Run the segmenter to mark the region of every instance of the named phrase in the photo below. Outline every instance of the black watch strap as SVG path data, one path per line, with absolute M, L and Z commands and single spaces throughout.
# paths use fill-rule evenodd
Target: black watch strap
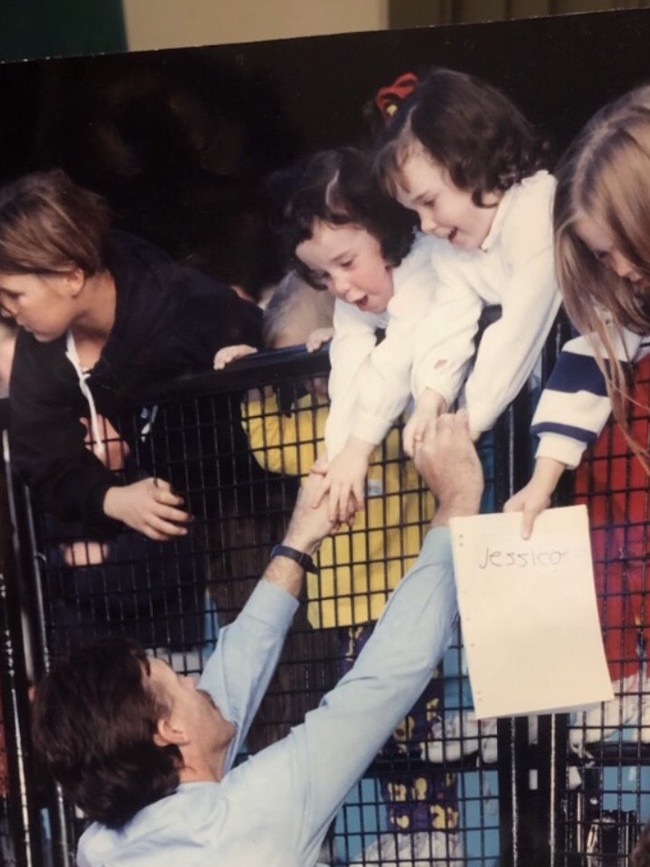
M 270 554 L 271 558 L 278 556 L 286 557 L 293 560 L 302 566 L 305 571 L 317 574 L 318 571 L 311 556 L 294 548 L 281 544 L 277 544 L 272 549 Z

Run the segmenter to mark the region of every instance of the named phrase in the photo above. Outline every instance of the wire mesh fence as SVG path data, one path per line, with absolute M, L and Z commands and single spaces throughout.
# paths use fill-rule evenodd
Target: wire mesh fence
M 29 684 L 56 656 L 105 633 L 130 634 L 180 672 L 198 673 L 217 642 L 220 628 L 234 619 L 265 566 L 272 546 L 282 538 L 300 480 L 319 452 L 327 410 L 327 356 L 291 350 L 256 357 L 225 373 L 186 378 L 147 398 L 145 416 L 137 421 L 147 431 L 129 451 L 112 432 L 106 436 L 116 455 L 116 474 L 125 481 L 152 474 L 185 496 L 193 516 L 190 533 L 180 540 L 157 544 L 127 529 L 105 538 L 88 538 L 81 527 L 62 523 L 41 512 L 19 482 L 10 486 L 4 529 L 19 528 L 5 556 L 2 677 L 8 773 L 0 763 L 0 840 L 5 864 L 71 864 L 84 821 L 35 768 L 28 744 Z M 645 561 L 647 513 L 645 475 L 614 426 L 608 428 L 575 477 L 575 500 L 588 503 L 592 519 L 595 568 L 608 658 L 618 695 L 615 702 L 569 715 L 478 721 L 474 715 L 460 631 L 424 693 L 346 800 L 325 841 L 320 861 L 333 864 L 411 863 L 415 857 L 440 865 L 622 864 L 650 811 L 648 766 L 649 716 L 645 669 Z M 415 557 L 435 506 L 402 451 L 398 425 L 371 458 L 364 511 L 350 528 L 325 542 L 319 554 L 319 581 L 308 580 L 302 606 L 291 631 L 277 673 L 246 743 L 253 753 L 285 735 L 353 663 L 389 593 Z M 495 511 L 528 476 L 532 447 L 527 430 L 535 394 L 527 390 L 478 444 L 487 482 L 482 510 Z M 635 435 L 646 435 L 650 369 L 639 370 Z

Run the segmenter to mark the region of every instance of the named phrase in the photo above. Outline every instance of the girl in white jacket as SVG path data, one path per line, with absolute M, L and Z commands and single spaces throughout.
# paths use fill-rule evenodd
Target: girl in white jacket
M 289 266 L 316 289 L 329 291 L 335 296 L 334 335 L 330 352 L 332 370 L 329 382 L 331 405 L 325 436 L 326 453 L 316 463 L 323 475 L 322 495 L 329 495 L 331 518 L 347 522 L 362 505 L 369 456 L 407 405 L 411 392 L 410 385 L 416 327 L 434 304 L 436 283 L 431 261 L 442 242 L 415 233 L 411 217 L 379 189 L 366 156 L 355 148 L 341 147 L 309 157 L 275 179 L 278 229 Z
M 554 273 L 552 238 L 552 208 L 555 180 L 545 169 L 545 149 L 528 122 L 504 94 L 474 77 L 449 69 L 435 68 L 400 105 L 380 141 L 376 161 L 384 186 L 400 203 L 417 214 L 422 231 L 441 240 L 442 248 L 435 253 L 436 302 L 416 332 L 412 383 L 416 407 L 403 435 L 407 452 L 411 452 L 428 424 L 452 405 L 464 388 L 473 437 L 489 430 L 532 374 L 558 309 L 560 297 Z M 483 307 L 500 305 L 502 317 L 486 329 L 475 359 L 475 340 Z

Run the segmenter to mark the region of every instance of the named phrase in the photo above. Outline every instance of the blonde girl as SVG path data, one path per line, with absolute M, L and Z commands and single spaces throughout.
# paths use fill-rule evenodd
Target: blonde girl
M 547 506 L 564 469 L 578 466 L 585 448 L 597 438 L 612 410 L 634 452 L 647 465 L 646 447 L 631 436 L 625 414 L 629 395 L 628 379 L 634 364 L 650 351 L 650 86 L 641 86 L 599 110 L 572 144 L 558 167 L 554 217 L 555 246 L 558 278 L 566 310 L 581 336 L 566 344 L 544 391 L 533 420 L 533 431 L 541 438 L 532 480 L 506 504 L 506 509 L 523 511 L 522 534 L 529 537 L 536 516 Z

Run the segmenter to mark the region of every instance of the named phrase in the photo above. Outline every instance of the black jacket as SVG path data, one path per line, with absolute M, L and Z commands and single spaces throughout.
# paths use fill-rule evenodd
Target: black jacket
M 116 284 L 116 319 L 102 354 L 87 380 L 99 414 L 108 418 L 127 441 L 134 435 L 123 423 L 125 407 L 130 403 L 130 395 L 148 384 L 187 373 L 211 370 L 215 352 L 223 346 L 240 343 L 261 345 L 261 313 L 254 304 L 241 300 L 232 289 L 195 270 L 173 261 L 167 254 L 143 240 L 116 231 L 112 237 L 107 264 Z M 10 384 L 10 442 L 12 462 L 24 478 L 44 509 L 67 521 L 81 521 L 88 527 L 104 525 L 103 501 L 107 489 L 116 484 L 115 476 L 84 446 L 85 429 L 79 418 L 88 417 L 88 403 L 82 395 L 75 370 L 66 356 L 66 336 L 48 343 L 38 343 L 30 333 L 19 331 Z

